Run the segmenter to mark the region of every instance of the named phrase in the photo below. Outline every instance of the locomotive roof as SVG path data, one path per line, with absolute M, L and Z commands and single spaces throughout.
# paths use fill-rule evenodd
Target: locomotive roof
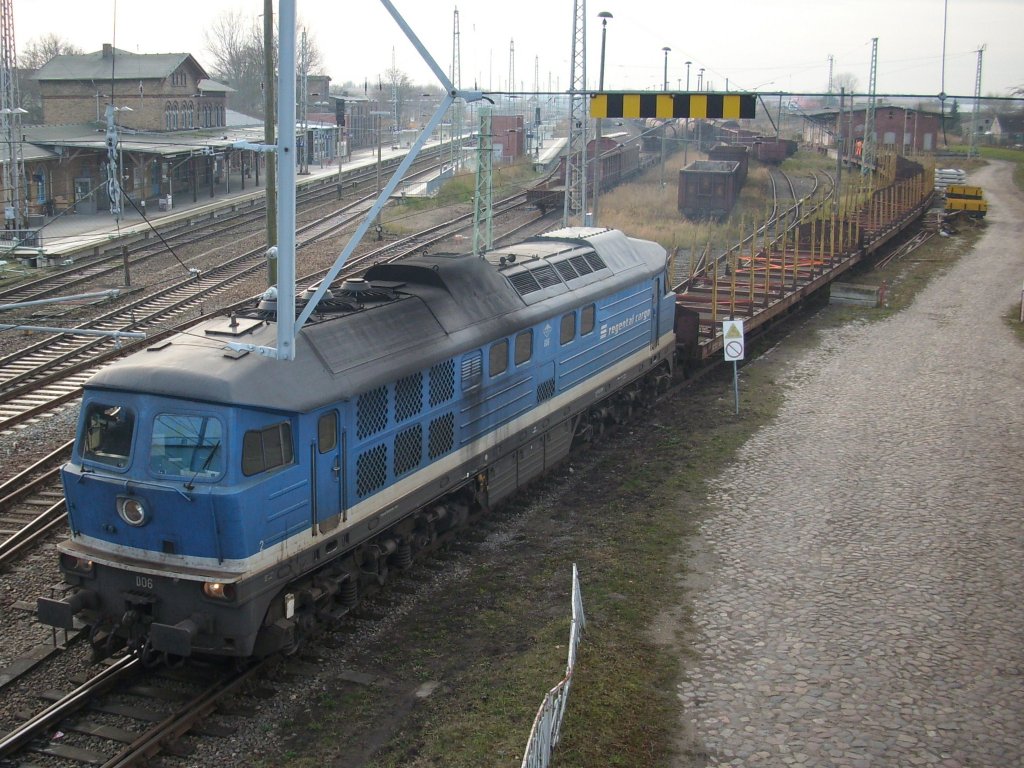
M 445 254 L 422 256 L 372 267 L 366 274 L 377 300 L 368 297 L 358 309 L 340 314 L 315 314 L 296 337 L 296 359 L 288 362 L 227 350 L 227 341 L 275 346 L 277 328 L 274 322 L 247 318 L 217 318 L 117 362 L 97 373 L 86 385 L 91 388 L 120 389 L 208 402 L 222 402 L 288 411 L 308 411 L 328 401 L 345 399 L 554 316 L 665 269 L 665 250 L 655 243 L 631 239 L 616 230 L 571 227 L 486 253 L 484 257 Z

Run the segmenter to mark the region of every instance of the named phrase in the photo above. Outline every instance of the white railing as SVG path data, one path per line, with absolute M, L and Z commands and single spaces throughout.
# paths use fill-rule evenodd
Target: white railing
M 577 650 L 585 621 L 577 567 L 573 563 L 572 580 L 572 617 L 567 667 L 565 677 L 547 693 L 539 709 L 534 721 L 522 762 L 521 768 L 547 768 L 550 764 L 551 755 L 559 740 L 560 728 L 567 704 L 577 657 Z

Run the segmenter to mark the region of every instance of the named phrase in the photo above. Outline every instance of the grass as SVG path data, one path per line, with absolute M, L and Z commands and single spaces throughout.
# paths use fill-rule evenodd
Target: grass
M 459 174 L 443 184 L 436 196 L 421 198 L 403 198 L 400 205 L 387 207 L 382 218 L 387 231 L 396 234 L 408 234 L 420 228 L 422 218 L 449 209 L 471 206 L 475 195 L 476 181 L 475 172 Z M 498 200 L 510 196 L 531 185 L 539 175 L 533 168 L 532 163 L 527 159 L 514 165 L 503 165 L 495 168 L 492 175 L 492 200 Z

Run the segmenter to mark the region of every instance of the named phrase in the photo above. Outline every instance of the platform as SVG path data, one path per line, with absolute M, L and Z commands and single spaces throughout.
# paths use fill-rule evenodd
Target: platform
M 191 195 L 173 197 L 170 209 L 160 210 L 151 205 L 145 209 L 145 218 L 126 199 L 119 223 L 109 212 L 81 214 L 69 209 L 56 216 L 47 217 L 43 225 L 37 228 L 41 243 L 36 247 L 12 246 L 13 242 L 0 239 L 0 260 L 5 261 L 8 273 L 17 267 L 26 267 L 64 264 L 79 257 L 97 255 L 103 252 L 155 236 L 152 230 L 185 223 L 193 223 L 263 203 L 265 192 L 262 177 L 260 186 L 254 186 L 251 179 L 244 186 L 238 173 L 231 176 L 231 191 L 218 193 L 210 198 L 208 190 L 199 190 L 194 202 Z M 319 186 L 328 186 L 339 182 L 339 165 L 330 165 L 323 167 L 310 166 L 309 173 L 297 176 L 297 187 L 299 191 Z M 356 152 L 340 166 L 341 175 L 355 169 L 376 165 L 377 149 L 366 149 Z M 408 148 L 396 149 L 385 148 L 381 152 L 381 160 L 387 160 L 406 155 Z

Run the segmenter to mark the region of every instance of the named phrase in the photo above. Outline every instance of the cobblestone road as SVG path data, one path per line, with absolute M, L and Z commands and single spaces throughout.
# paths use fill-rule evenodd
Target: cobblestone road
M 680 687 L 686 729 L 713 766 L 917 766 L 1020 768 L 1024 763 L 1024 352 L 1001 317 L 1019 297 L 1024 271 L 1024 201 L 1010 186 L 1008 165 L 998 164 L 975 173 L 971 181 L 985 187 L 991 210 L 986 233 L 977 248 L 921 293 L 911 308 L 881 323 L 857 324 L 826 333 L 822 347 L 802 355 L 787 374 L 788 393 L 779 417 L 748 441 L 735 464 L 712 484 L 712 513 L 695 545 L 704 562 L 691 595 L 698 657 L 686 663 L 689 680 Z

